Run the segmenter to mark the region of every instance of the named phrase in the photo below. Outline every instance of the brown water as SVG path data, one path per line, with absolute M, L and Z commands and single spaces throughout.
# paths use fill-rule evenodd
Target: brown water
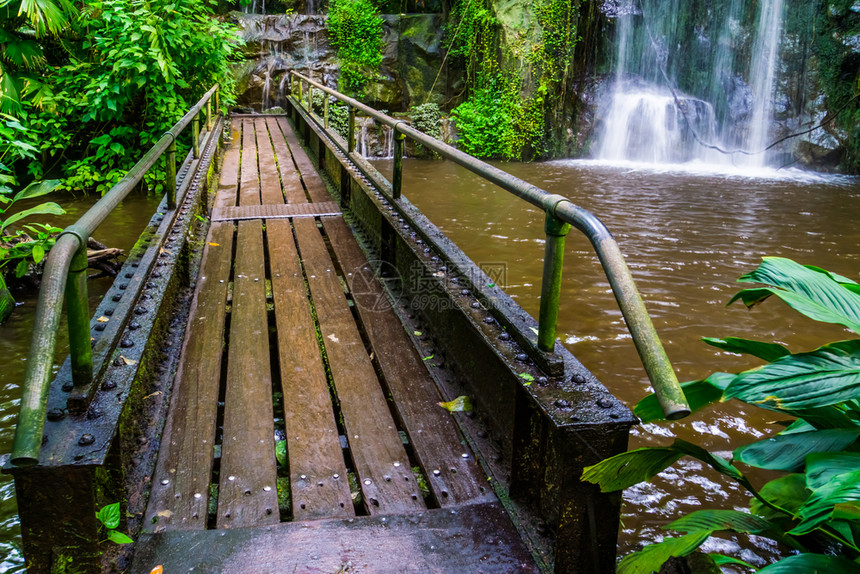
M 778 301 L 770 301 L 750 312 L 739 303 L 726 308 L 727 301 L 740 287 L 734 280 L 757 265 L 764 255 L 779 255 L 823 267 L 851 277 L 860 272 L 860 229 L 856 226 L 860 180 L 807 174 L 766 172 L 766 177 L 648 170 L 566 160 L 543 163 L 498 165 L 503 169 L 550 192 L 562 194 L 600 217 L 618 241 L 681 381 L 702 378 L 715 371 L 732 371 L 755 365 L 750 360 L 714 349 L 699 341 L 703 336 L 734 336 L 781 342 L 796 352 L 852 335 L 838 326 L 818 324 L 791 312 Z M 535 317 L 538 313 L 543 250 L 543 215 L 529 205 L 449 162 L 407 160 L 404 165 L 404 194 L 476 262 L 506 265 L 505 290 Z M 631 407 L 651 389 L 605 278 L 589 243 L 574 230 L 567 243 L 558 337 L 617 396 Z M 729 508 L 747 505 L 747 495 L 721 476 L 687 458 L 652 482 L 625 491 L 625 513 L 619 551 L 623 554 L 664 534 L 661 527 L 684 513 L 701 508 Z M 724 404 L 675 423 L 634 427 L 630 447 L 670 443 L 675 435 L 728 455 L 734 447 L 772 432 L 775 414 L 738 404 Z M 763 564 L 775 551 L 765 539 L 755 539 L 753 543 L 709 542 L 709 549 L 734 554 L 754 564 Z M 388 176 L 391 161 L 375 164 Z M 768 477 L 753 474 L 760 483 Z
M 18 298 L 18 306 L 7 321 L 0 326 L 0 453 L 10 453 L 20 399 L 21 385 L 24 377 L 36 304 L 36 296 Z M 161 198 L 142 195 L 134 195 L 127 198 L 95 233 L 94 237 L 110 246 L 128 250 L 134 243 L 156 209 Z M 24 572 L 20 533 L 13 481 L 8 475 L 0 475 L 0 572 Z M 51 222 L 60 227 L 73 223 L 94 204 L 98 197 L 71 198 L 59 196 L 50 199 L 59 203 L 67 210 L 67 214 L 53 218 Z M 94 309 L 111 284 L 109 279 L 89 281 L 90 308 Z M 60 326 L 54 372 L 68 353 L 66 324 L 64 319 Z M 49 218 L 33 218 L 37 221 L 47 221 Z
M 860 232 L 855 225 L 860 180 L 841 178 L 776 179 L 639 170 L 561 161 L 531 164 L 501 164 L 502 168 L 547 190 L 564 195 L 598 215 L 614 232 L 682 381 L 699 378 L 717 370 L 736 370 L 753 364 L 740 357 L 718 351 L 698 341 L 699 337 L 728 335 L 778 341 L 797 351 L 851 335 L 834 326 L 822 326 L 789 312 L 774 300 L 749 313 L 741 305 L 724 306 L 738 287 L 733 281 L 742 273 L 755 267 L 763 254 L 787 256 L 850 276 L 860 271 Z M 501 282 L 526 310 L 537 316 L 543 246 L 542 213 L 448 162 L 405 161 L 404 193 L 477 262 L 505 264 L 506 276 Z M 603 273 L 589 245 L 573 231 L 568 241 L 559 332 L 561 340 L 621 399 L 631 406 L 650 389 Z M 699 508 L 745 506 L 747 497 L 727 481 L 695 462 L 683 462 L 654 482 L 627 490 L 620 553 L 663 535 L 660 527 L 685 512 Z M 664 444 L 679 436 L 727 454 L 735 446 L 772 432 L 772 414 L 727 403 L 678 423 L 635 427 L 630 446 Z M 26 298 L 0 330 L 0 453 L 10 451 L 36 300 Z M 95 236 L 112 246 L 130 248 L 156 207 L 156 198 L 130 197 Z M 0 477 L 0 572 L 23 572 L 13 484 L 8 476 Z M 762 565 L 775 551 L 763 538 L 749 543 L 710 543 L 711 547 Z M 88 198 L 75 202 L 59 200 L 71 211 L 59 224 L 75 221 L 96 199 Z M 110 283 L 102 280 L 89 283 L 93 308 Z M 61 330 L 57 361 L 66 355 L 65 333 Z M 383 172 L 390 172 L 390 162 L 377 163 Z

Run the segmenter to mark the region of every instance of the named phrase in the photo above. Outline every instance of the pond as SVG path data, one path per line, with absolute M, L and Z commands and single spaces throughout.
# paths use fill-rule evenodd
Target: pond
M 849 336 L 836 326 L 821 326 L 789 312 L 780 302 L 770 301 L 750 313 L 742 305 L 724 306 L 736 289 L 735 278 L 756 266 L 764 254 L 785 256 L 853 277 L 860 269 L 860 231 L 854 223 L 860 189 L 857 179 L 792 171 L 750 175 L 617 167 L 591 162 L 569 160 L 529 164 L 500 164 L 501 168 L 551 192 L 559 193 L 597 214 L 615 234 L 681 380 L 698 379 L 714 371 L 743 369 L 753 363 L 698 342 L 702 336 L 736 336 L 778 341 L 797 351 Z M 499 283 L 530 313 L 537 317 L 543 247 L 543 215 L 528 205 L 449 162 L 405 160 L 403 193 L 478 263 L 494 264 L 506 273 Z M 650 389 L 606 279 L 587 241 L 573 231 L 567 243 L 559 336 L 570 350 L 630 407 Z M 745 494 L 695 462 L 683 462 L 651 484 L 627 490 L 619 552 L 623 554 L 661 535 L 660 527 L 686 511 L 704 507 L 733 507 L 747 504 Z M 634 427 L 630 447 L 667 443 L 676 435 L 727 454 L 736 445 L 773 432 L 772 414 L 726 403 L 677 423 Z M 20 390 L 26 365 L 35 299 L 26 299 L 0 329 L 0 452 L 10 452 Z M 95 236 L 114 247 L 129 249 L 157 206 L 157 197 L 135 196 L 128 198 Z M 23 572 L 13 486 L 8 476 L 0 477 L 0 572 Z M 731 540 L 711 546 L 761 565 L 776 551 L 761 539 L 741 547 Z M 85 198 L 77 202 L 61 201 L 71 212 L 57 223 L 64 225 L 78 218 L 97 198 Z M 90 282 L 92 305 L 105 293 L 108 281 Z M 390 174 L 391 161 L 380 161 L 376 166 Z M 58 347 L 66 348 L 63 330 Z

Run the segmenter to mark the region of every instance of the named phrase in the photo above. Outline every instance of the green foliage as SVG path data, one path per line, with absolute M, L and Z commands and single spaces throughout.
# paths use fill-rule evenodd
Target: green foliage
M 341 66 L 340 89 L 348 93 L 355 93 L 367 83 L 377 77 L 377 70 L 382 61 L 382 28 L 383 22 L 374 3 L 370 0 L 330 0 L 329 5 L 329 13 L 326 25 L 333 45 L 337 50 L 337 56 Z
M 452 111 L 462 139 L 461 148 L 474 155 L 510 159 L 540 156 L 546 152 L 548 141 L 547 121 L 562 102 L 577 39 L 575 4 L 562 0 L 539 0 L 522 9 L 532 11 L 533 18 L 524 18 L 526 24 L 514 40 L 508 38 L 508 44 L 499 45 L 500 23 L 493 13 L 490 0 L 460 0 L 454 4 L 446 31 L 445 43 L 450 48 L 449 57 L 461 60 L 467 72 L 468 99 Z M 518 71 L 511 62 L 519 62 Z
M 713 532 L 724 531 L 765 536 L 803 552 L 758 571 L 772 573 L 808 571 L 856 572 L 860 555 L 855 536 L 860 535 L 860 455 L 857 451 L 860 432 L 860 340 L 838 341 L 806 353 L 792 353 L 781 345 L 728 337 L 705 341 L 721 349 L 746 353 L 766 361 L 765 365 L 734 375 L 723 373 L 682 385 L 693 409 L 734 398 L 762 408 L 797 417 L 796 421 L 774 436 L 736 448 L 733 460 L 753 467 L 788 472 L 756 489 L 748 478 L 730 463 L 678 439 L 671 447 L 644 448 L 618 455 L 586 469 L 582 479 L 600 484 L 603 491 L 619 490 L 651 478 L 686 454 L 704 461 L 751 492 L 750 513 L 716 509 L 697 511 L 666 526 L 686 535 L 669 539 L 626 557 L 619 565 L 619 574 L 655 572 L 669 556 L 690 556 Z M 802 266 L 788 259 L 766 258 L 756 270 L 741 277 L 738 281 L 763 283 L 766 287 L 743 290 L 732 299 L 753 306 L 774 295 L 799 312 L 818 321 L 842 325 L 860 334 L 860 286 L 852 280 L 813 266 Z M 652 394 L 637 405 L 634 411 L 647 421 L 661 418 L 655 398 Z M 835 548 L 844 558 L 819 554 L 821 548 Z M 713 557 L 715 564 L 725 563 L 726 557 Z
M 135 542 L 125 534 L 117 530 L 120 523 L 120 502 L 111 504 L 107 505 L 100 509 L 96 516 L 100 523 L 106 530 L 107 539 L 118 544 L 129 544 Z
M 106 192 L 139 158 L 168 129 L 216 82 L 221 85 L 221 102 L 229 105 L 233 98 L 233 83 L 228 66 L 238 40 L 232 27 L 213 19 L 211 3 L 207 0 L 90 0 L 84 3 L 79 17 L 75 18 L 67 41 L 68 57 L 61 63 L 52 67 L 50 92 L 44 95 L 40 107 L 27 105 L 29 125 L 47 163 L 41 170 L 62 169 L 66 176 L 62 186 L 68 190 Z M 155 170 L 148 176 L 147 183 L 156 193 L 162 190 L 163 171 Z M 180 154 L 190 146 L 186 135 L 179 143 Z M 32 169 L 38 177 L 40 167 Z
M 441 131 L 442 121 L 442 115 L 438 104 L 429 102 L 418 106 L 415 106 L 410 109 L 410 122 L 412 127 L 436 139 L 441 141 L 442 137 Z M 424 145 L 416 144 L 415 153 L 420 156 L 425 155 L 432 157 L 438 157 L 436 154 L 424 149 Z

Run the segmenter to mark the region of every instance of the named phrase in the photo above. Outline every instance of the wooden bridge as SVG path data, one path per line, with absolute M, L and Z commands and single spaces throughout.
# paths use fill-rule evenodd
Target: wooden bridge
M 399 161 L 391 184 L 353 150 L 354 141 L 327 130 L 328 104 L 315 112 L 298 91 L 288 116 L 208 117 L 201 136 L 198 121 L 205 99 L 153 149 L 170 152 L 182 127 L 194 121 L 193 151 L 179 168 L 175 186 L 129 256 L 120 277 L 85 328 L 70 319 L 72 334 L 93 333 L 92 349 L 76 350 L 50 386 L 45 368 L 28 374 L 41 391 L 25 391 L 15 453 L 5 469 L 15 475 L 28 567 L 35 572 L 50 572 L 70 563 L 85 571 L 180 572 L 613 572 L 620 500 L 578 480 L 583 467 L 624 449 L 632 415 L 563 348 L 554 344 L 554 316 L 542 306 L 540 325 L 530 317 L 399 193 Z M 547 208 L 549 289 L 543 300 L 556 299 L 566 221 L 593 223 L 564 200 L 482 167 L 489 179 Z M 350 105 L 351 127 L 356 109 L 376 115 L 396 130 L 398 155 L 404 134 L 463 163 L 477 161 L 328 89 Z M 618 297 L 641 351 L 652 339 L 632 297 Z M 615 265 L 612 237 L 598 228 L 590 237 L 606 266 Z M 56 243 L 70 255 L 94 223 L 83 220 Z M 105 526 L 126 531 L 137 539 L 134 547 L 105 546 Z M 119 500 L 125 513 L 114 523 L 100 524 L 95 512 Z M 70 270 L 66 290 L 72 316 L 83 288 Z M 452 413 L 439 404 L 466 395 L 475 408 Z M 33 348 L 50 357 L 54 342 L 37 332 Z M 607 271 L 617 292 L 629 288 L 613 272 Z M 42 306 L 57 306 L 49 287 Z
M 489 488 L 486 476 L 463 441 L 450 414 L 438 405 L 441 399 L 422 359 L 394 312 L 367 261 L 285 117 L 234 119 L 234 145 L 227 149 L 183 349 L 144 524 L 144 531 L 134 571 L 147 572 L 161 563 L 166 572 L 186 571 L 190 565 L 201 571 L 346 571 L 351 563 L 358 571 L 401 571 L 405 566 L 395 557 L 408 555 L 409 569 L 424 571 L 476 571 L 490 567 L 514 572 L 534 570 L 533 561 Z M 275 458 L 273 393 L 285 427 L 287 462 L 278 470 Z M 494 525 L 490 534 L 471 527 L 484 523 Z M 289 498 L 291 510 L 279 505 L 279 497 Z M 233 530 L 237 527 L 257 527 L 255 532 Z M 368 306 L 369 295 L 382 304 Z

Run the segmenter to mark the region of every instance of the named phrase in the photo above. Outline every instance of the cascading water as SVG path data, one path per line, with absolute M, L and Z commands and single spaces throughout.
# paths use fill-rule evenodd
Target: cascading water
M 708 4 L 705 15 L 697 14 L 707 24 L 696 24 L 696 15 L 687 0 L 618 0 L 613 6 L 612 16 L 616 25 L 614 68 L 606 102 L 600 109 L 601 124 L 593 149 L 600 160 L 657 163 L 695 162 L 731 166 L 764 167 L 772 154 L 760 153 L 775 139 L 772 125 L 784 7 L 784 0 L 717 0 Z M 756 19 L 744 27 L 743 17 Z

